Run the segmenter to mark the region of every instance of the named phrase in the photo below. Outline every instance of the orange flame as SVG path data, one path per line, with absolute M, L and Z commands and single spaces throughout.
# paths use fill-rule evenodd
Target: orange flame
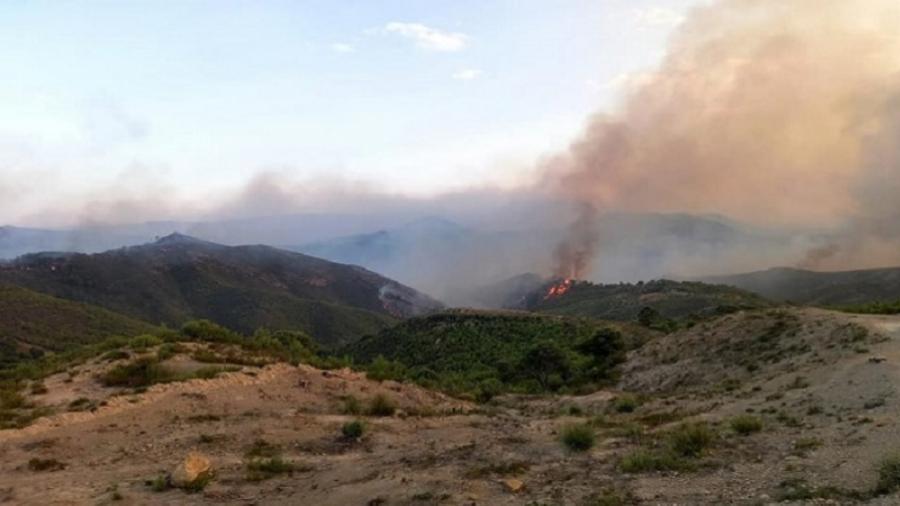
M 550 287 L 547 294 L 545 295 L 544 300 L 560 297 L 569 291 L 572 287 L 574 283 L 574 280 L 570 278 L 566 278 Z

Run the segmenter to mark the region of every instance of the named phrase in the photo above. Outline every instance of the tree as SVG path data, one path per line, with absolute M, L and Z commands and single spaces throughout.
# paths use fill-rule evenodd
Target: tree
M 661 314 L 655 309 L 648 306 L 644 306 L 640 311 L 638 315 L 638 322 L 642 325 L 646 327 L 650 327 L 661 320 L 662 318 Z
M 551 341 L 545 341 L 536 344 L 526 352 L 520 364 L 520 370 L 526 375 L 535 379 L 544 390 L 550 389 L 556 377 L 565 382 L 571 374 L 571 363 L 565 351 L 557 344 Z
M 576 349 L 582 354 L 591 358 L 591 366 L 590 375 L 596 378 L 609 379 L 615 367 L 626 360 L 626 346 L 622 335 L 618 330 L 607 328 L 598 330 L 589 338 L 577 345 Z

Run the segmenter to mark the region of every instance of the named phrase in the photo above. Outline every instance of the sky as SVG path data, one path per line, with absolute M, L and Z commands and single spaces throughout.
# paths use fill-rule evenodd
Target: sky
M 112 196 L 176 193 L 200 201 L 241 187 L 261 173 L 276 173 L 293 181 L 358 183 L 409 195 L 425 196 L 479 186 L 510 187 L 529 181 L 538 158 L 568 146 L 595 111 L 615 108 L 617 94 L 663 57 L 668 37 L 698 0 L 658 0 L 260 1 L 198 0 L 70 1 L 6 0 L 0 8 L 0 223 L 50 226 L 67 224 L 65 215 L 47 210 Z

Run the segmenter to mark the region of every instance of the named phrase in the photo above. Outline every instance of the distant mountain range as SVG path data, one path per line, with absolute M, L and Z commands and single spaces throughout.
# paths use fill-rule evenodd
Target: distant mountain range
M 286 248 L 336 261 L 361 265 L 433 294 L 453 305 L 484 307 L 498 307 L 500 293 L 488 294 L 482 289 L 513 278 L 523 272 L 552 273 L 555 247 L 565 234 L 564 223 L 557 228 L 496 231 L 477 230 L 437 218 L 416 221 L 401 227 L 288 247 Z M 757 260 L 746 253 L 750 248 L 768 251 L 771 256 L 780 260 L 795 254 L 796 245 L 791 235 L 755 229 L 720 217 L 677 214 L 645 214 L 612 213 L 600 216 L 596 226 L 599 240 L 593 268 L 594 280 L 608 283 L 684 276 L 693 272 L 720 272 L 732 266 L 755 266 Z M 758 260 L 764 266 L 769 257 Z
M 900 300 L 900 268 L 889 268 L 836 272 L 817 272 L 806 270 L 787 268 L 776 268 L 763 271 L 735 275 L 700 278 L 702 281 L 724 284 L 738 287 L 777 301 L 791 301 L 799 304 L 829 306 L 860 304 L 872 302 Z
M 395 226 L 409 220 L 408 216 L 404 217 L 374 213 L 370 215 L 358 214 L 311 213 L 199 222 L 183 221 L 160 221 L 120 225 L 87 225 L 66 229 L 25 228 L 12 226 L 0 226 L 0 259 L 11 259 L 27 253 L 54 251 L 89 253 L 101 252 L 116 248 L 143 244 L 175 232 L 227 245 L 252 244 L 276 244 L 320 241 L 345 235 L 359 233 L 387 226 Z
M 152 243 L 93 254 L 67 253 L 43 253 L 26 255 L 0 266 L 0 281 L 61 298 L 95 305 L 145 322 L 177 326 L 191 319 L 206 318 L 241 332 L 250 333 L 261 327 L 305 330 L 324 345 L 340 344 L 385 327 L 402 318 L 426 313 L 441 307 L 440 303 L 413 289 L 360 267 L 345 265 L 266 246 L 225 246 L 174 233 Z

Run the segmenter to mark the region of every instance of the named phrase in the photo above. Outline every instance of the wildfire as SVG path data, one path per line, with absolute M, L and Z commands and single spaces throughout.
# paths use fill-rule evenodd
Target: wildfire
M 551 286 L 544 298 L 546 300 L 553 298 L 559 297 L 565 294 L 573 287 L 574 281 L 572 278 L 566 278 Z

